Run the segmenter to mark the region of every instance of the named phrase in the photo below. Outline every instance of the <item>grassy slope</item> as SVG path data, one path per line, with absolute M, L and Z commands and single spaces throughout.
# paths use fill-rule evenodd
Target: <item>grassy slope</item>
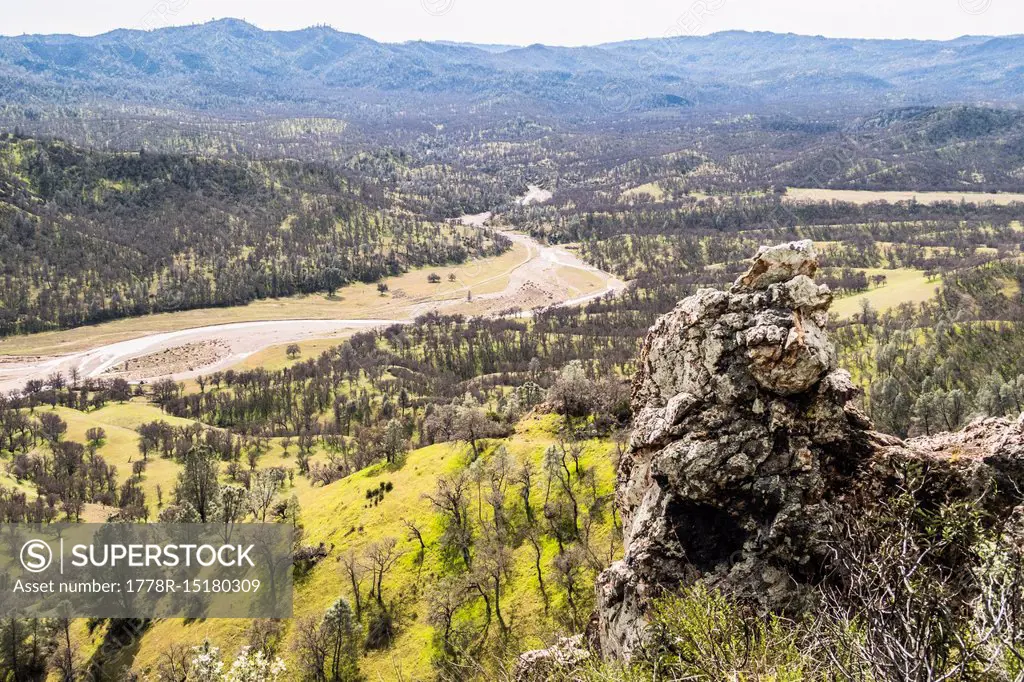
M 286 487 L 282 496 L 297 495 L 301 505 L 306 544 L 324 543 L 334 547 L 328 557 L 296 585 L 295 616 L 320 615 L 339 595 L 351 599 L 351 591 L 337 558 L 351 550 L 358 552 L 374 541 L 394 536 L 406 553 L 385 583 L 385 595 L 406 605 L 405 625 L 396 644 L 390 651 L 373 653 L 364 658 L 364 668 L 370 679 L 396 679 L 398 669 L 406 679 L 429 679 L 432 630 L 426 622 L 428 605 L 423 588 L 436 580 L 442 567 L 436 541 L 442 531 L 425 495 L 433 491 L 439 476 L 466 466 L 468 447 L 457 444 L 438 444 L 410 452 L 405 465 L 394 471 L 380 464 L 326 487 L 312 487 L 305 478 L 296 477 L 294 487 Z M 153 671 L 162 652 L 175 642 L 199 642 L 208 637 L 230 654 L 246 643 L 249 620 L 213 619 L 187 623 L 182 620 L 158 620 L 144 635 L 141 642 L 113 665 L 132 663 L 140 672 Z M 85 429 L 102 425 L 109 437 L 100 451 L 109 463 L 117 465 L 120 480 L 130 473 L 130 462 L 138 458 L 134 428 L 144 422 L 160 418 L 183 425 L 187 422 L 162 415 L 157 407 L 133 402 L 85 414 L 57 408 L 69 425 L 68 437 L 83 440 Z M 505 596 L 506 608 L 525 646 L 541 645 L 560 630 L 556 620 L 544 615 L 533 566 L 533 553 L 528 544 L 516 549 L 516 570 Z M 492 442 L 486 457 L 502 444 L 516 463 L 530 458 L 540 470 L 544 450 L 555 441 L 558 418 L 547 415 L 525 419 L 511 438 Z M 595 468 L 600 495 L 613 491 L 612 444 L 595 441 L 588 444 L 586 464 Z M 152 457 L 143 482 L 152 511 L 156 506 L 155 485 L 162 485 L 167 501 L 177 473 L 176 463 Z M 422 565 L 416 563 L 416 543 L 412 542 L 402 521 L 405 517 L 420 524 L 431 546 Z M 595 544 L 609 562 L 620 547 L 610 533 L 610 519 L 595 531 Z M 378 506 L 367 506 L 365 491 L 389 480 L 395 487 Z M 279 443 L 261 459 L 260 466 L 293 466 L 293 460 L 282 458 Z M 86 654 L 100 643 L 99 632 L 89 636 L 81 622 L 78 637 Z M 294 669 L 290 624 L 281 651 Z M 556 550 L 552 543 L 545 547 L 544 567 L 548 572 Z M 534 486 L 534 506 L 542 505 L 543 485 Z M 550 591 L 554 589 L 554 576 L 546 576 Z
M 907 268 L 891 269 L 860 269 L 869 277 L 876 275 L 886 275 L 887 283 L 881 287 L 871 288 L 868 291 L 836 299 L 830 311 L 842 319 L 848 318 L 861 311 L 862 300 L 868 300 L 874 309 L 883 312 L 905 302 L 917 303 L 929 300 L 935 296 L 936 289 L 942 285 L 937 279 L 929 281 L 922 271 Z
M 138 437 L 135 429 L 141 424 L 161 419 L 178 426 L 191 424 L 188 420 L 173 417 L 163 414 L 159 408 L 149 404 L 135 401 L 123 404 L 112 404 L 94 412 L 86 413 L 60 407 L 54 409 L 68 425 L 67 438 L 84 443 L 86 431 L 93 427 L 102 427 L 106 433 L 106 438 L 98 451 L 108 463 L 117 467 L 118 481 L 122 482 L 131 475 L 132 463 L 142 458 L 137 447 Z M 160 484 L 168 498 L 176 480 L 178 467 L 174 462 L 151 456 L 143 480 L 143 488 L 153 508 L 156 503 L 156 486 Z M 39 407 L 36 412 L 49 411 L 49 407 Z M 3 481 L 3 485 L 12 485 L 13 479 Z

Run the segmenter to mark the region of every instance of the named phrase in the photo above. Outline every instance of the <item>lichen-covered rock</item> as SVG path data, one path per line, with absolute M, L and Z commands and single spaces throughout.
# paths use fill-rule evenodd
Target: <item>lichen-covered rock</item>
M 828 564 L 827 540 L 835 533 L 837 510 L 879 499 L 894 489 L 895 473 L 909 459 L 931 468 L 938 494 L 981 495 L 996 512 L 1007 515 L 1019 503 L 1024 484 L 1024 425 L 1004 420 L 981 422 L 960 433 L 904 442 L 873 431 L 869 421 L 852 402 L 858 393 L 847 372 L 836 368 L 836 355 L 825 331 L 831 294 L 811 280 L 818 263 L 811 243 L 807 241 L 761 249 L 752 266 L 728 291 L 701 290 L 654 323 L 643 345 L 633 392 L 635 423 L 629 450 L 619 465 L 617 489 L 625 542 L 625 558 L 602 573 L 597 582 L 597 637 L 604 656 L 627 659 L 644 638 L 648 605 L 665 590 L 700 579 L 769 610 L 794 612 L 807 608 Z
M 924 473 L 916 493 L 925 504 L 968 499 L 1024 539 L 1024 420 L 980 419 L 960 432 L 903 441 L 877 432 L 854 402 L 858 392 L 847 372 L 836 367 L 836 355 L 825 331 L 830 293 L 811 279 L 818 263 L 810 241 L 762 249 L 749 271 L 726 292 L 702 289 L 655 322 L 643 344 L 633 391 L 634 429 L 628 452 L 620 463 L 617 487 L 626 554 L 597 578 L 597 610 L 589 641 L 604 657 L 628 659 L 645 639 L 649 606 L 662 592 L 700 580 L 767 610 L 793 613 L 812 607 L 815 588 L 831 570 L 828 547 L 844 514 L 859 514 L 898 491 L 909 468 Z M 564 673 L 589 650 L 579 642 L 525 655 L 517 669 L 520 680 L 545 679 L 555 671 Z
M 1024 512 L 1020 506 L 1024 497 L 1024 415 L 1017 419 L 995 418 L 979 418 L 960 431 L 919 437 L 881 449 L 870 462 L 871 468 L 860 480 L 865 499 L 876 495 L 892 473 L 909 460 L 927 468 L 929 476 L 921 483 L 927 488 L 919 494 L 928 498 L 969 500 L 986 511 L 989 518 L 1008 519 L 1014 514 Z
M 822 558 L 812 540 L 816 529 L 826 526 L 828 511 L 821 505 L 857 456 L 847 404 L 854 392 L 847 374 L 836 370 L 836 354 L 823 329 L 831 297 L 827 289 L 810 280 L 818 265 L 810 241 L 762 250 L 749 272 L 738 280 L 729 293 L 705 290 L 685 300 L 655 324 L 644 343 L 634 390 L 635 429 L 630 450 L 620 465 L 618 489 L 627 556 L 598 580 L 599 632 L 605 655 L 627 657 L 642 635 L 644 606 L 665 586 L 712 575 L 777 606 L 803 598 L 786 566 L 812 572 Z
M 766 288 L 771 284 L 788 281 L 800 274 L 812 278 L 818 267 L 817 257 L 810 239 L 773 246 L 763 246 L 756 255 L 752 267 L 735 282 L 734 290 L 744 289 L 749 290 Z
M 513 679 L 517 682 L 543 682 L 550 679 L 562 679 L 558 676 L 569 672 L 594 656 L 591 649 L 587 646 L 583 635 L 577 635 L 573 637 L 563 639 L 550 648 L 540 650 L 528 651 L 520 656 L 513 673 Z

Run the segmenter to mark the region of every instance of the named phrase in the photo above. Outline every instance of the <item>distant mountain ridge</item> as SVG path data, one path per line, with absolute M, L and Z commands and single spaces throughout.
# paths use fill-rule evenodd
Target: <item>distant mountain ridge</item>
M 356 117 L 477 112 L 534 114 L 585 119 L 618 116 L 668 108 L 746 110 L 758 107 L 777 107 L 821 112 L 958 102 L 1017 106 L 1024 101 L 1024 36 L 993 37 L 967 36 L 949 41 L 835 39 L 787 34 L 735 32 L 627 41 L 586 47 L 497 46 L 421 41 L 391 44 L 322 26 L 293 31 L 264 31 L 241 20 L 227 19 L 197 25 L 142 31 L 123 29 L 92 37 L 61 35 L 0 37 L 0 102 L 41 105 L 121 102 L 222 111 L 280 110 L 295 113 L 330 113 Z

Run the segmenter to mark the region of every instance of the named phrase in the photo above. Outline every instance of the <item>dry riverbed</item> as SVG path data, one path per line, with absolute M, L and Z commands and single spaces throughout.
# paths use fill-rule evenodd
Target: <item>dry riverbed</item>
M 165 377 L 182 380 L 230 367 L 268 347 L 315 339 L 342 338 L 360 330 L 409 321 L 429 311 L 497 316 L 515 308 L 528 314 L 531 309 L 553 305 L 571 305 L 623 289 L 626 283 L 583 262 L 570 247 L 543 245 L 525 234 L 500 230 L 514 242 L 513 250 L 501 257 L 476 261 L 454 268 L 430 268 L 389 279 L 389 295 L 379 296 L 374 285 L 355 285 L 341 291 L 338 300 L 325 303 L 330 319 L 259 319 L 216 324 L 196 324 L 197 319 L 232 321 L 240 311 L 287 309 L 289 305 L 300 305 L 297 299 L 260 303 L 238 309 L 176 313 L 160 316 L 162 333 L 148 333 L 135 322 L 123 320 L 98 326 L 17 338 L 17 354 L 0 344 L 0 379 L 0 392 L 20 390 L 29 379 L 43 380 L 58 370 L 67 376 L 75 369 L 81 378 L 118 376 L 133 382 L 149 382 Z M 522 202 L 547 201 L 551 193 L 533 186 Z M 491 218 L 490 214 L 463 217 L 464 224 L 482 228 Z M 425 285 L 428 272 L 448 273 L 439 285 Z M 183 322 L 175 329 L 175 315 Z M 66 346 L 69 352 L 51 352 Z

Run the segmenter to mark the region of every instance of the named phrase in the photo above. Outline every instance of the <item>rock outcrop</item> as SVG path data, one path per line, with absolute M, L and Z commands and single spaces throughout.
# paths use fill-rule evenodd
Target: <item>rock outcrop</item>
M 552 679 L 562 679 L 580 665 L 593 657 L 592 650 L 587 643 L 583 634 L 565 638 L 550 648 L 526 652 L 520 656 L 513 672 L 513 679 L 517 682 L 541 682 Z
M 812 280 L 818 263 L 811 242 L 806 241 L 761 249 L 752 266 L 727 292 L 702 289 L 657 321 L 643 344 L 633 397 L 635 425 L 629 450 L 619 466 L 617 493 L 624 529 L 625 556 L 600 575 L 597 587 L 597 637 L 603 656 L 626 659 L 643 640 L 648 606 L 662 592 L 700 579 L 773 611 L 794 612 L 807 608 L 828 564 L 827 541 L 836 530 L 837 510 L 882 497 L 892 491 L 900 463 L 913 459 L 937 470 L 931 478 L 944 494 L 980 495 L 1002 515 L 1018 504 L 1024 485 L 1024 428 L 1020 422 L 989 420 L 977 423 L 964 432 L 906 442 L 877 433 L 852 400 L 858 393 L 847 372 L 836 367 L 836 353 L 825 331 L 831 292 Z

